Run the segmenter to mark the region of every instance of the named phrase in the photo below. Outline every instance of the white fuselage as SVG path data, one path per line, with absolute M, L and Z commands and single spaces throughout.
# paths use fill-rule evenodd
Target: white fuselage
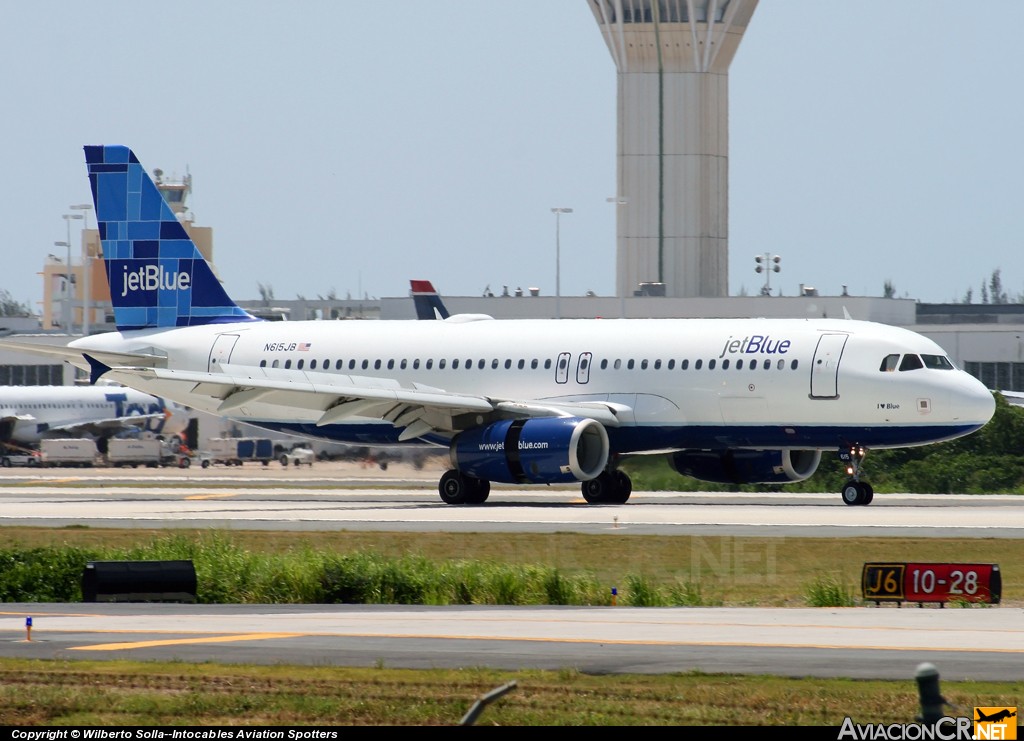
M 24 445 L 33 445 L 43 438 L 65 433 L 69 436 L 76 436 L 84 432 L 95 433 L 102 429 L 110 433 L 131 427 L 156 434 L 175 434 L 181 432 L 187 423 L 188 413 L 182 406 L 134 389 L 115 385 L 92 386 L 12 386 L 0 387 L 0 416 L 5 427 L 4 441 Z
M 991 393 L 973 377 L 953 367 L 886 371 L 881 368 L 886 356 L 914 355 L 945 358 L 945 352 L 931 340 L 899 327 L 847 320 L 700 319 L 478 320 L 456 321 L 340 321 L 254 322 L 113 333 L 76 340 L 74 348 L 166 355 L 166 367 L 214 374 L 224 372 L 308 383 L 423 387 L 488 399 L 542 403 L 608 402 L 618 411 L 618 424 L 610 431 L 616 453 L 687 447 L 839 447 L 853 442 L 880 448 L 922 444 L 961 435 L 989 421 L 994 404 Z M 395 437 L 390 422 L 360 417 L 313 430 L 312 426 L 336 400 L 327 393 L 296 398 L 294 404 L 265 404 L 256 399 L 226 414 L 242 421 L 345 440 L 347 430 L 381 430 L 382 441 Z M 200 384 L 185 384 L 155 378 L 131 381 L 135 387 L 216 414 L 223 399 Z

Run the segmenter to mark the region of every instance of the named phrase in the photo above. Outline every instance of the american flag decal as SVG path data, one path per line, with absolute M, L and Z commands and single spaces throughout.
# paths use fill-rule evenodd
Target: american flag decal
M 311 345 L 310 343 L 300 343 L 297 349 L 300 351 L 307 351 L 310 349 Z

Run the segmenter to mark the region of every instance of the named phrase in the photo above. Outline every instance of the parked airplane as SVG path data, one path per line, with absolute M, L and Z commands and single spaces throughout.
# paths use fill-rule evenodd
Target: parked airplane
M 418 320 L 446 319 L 451 315 L 430 281 L 414 279 L 410 281 L 411 291 Z
M 410 283 L 411 287 L 410 293 L 413 299 L 415 309 L 418 320 L 450 320 L 454 322 L 471 321 L 479 319 L 494 319 L 488 314 L 463 314 L 451 315 L 438 293 L 430 281 L 413 279 Z
M 452 466 L 439 480 L 441 500 L 454 505 L 485 502 L 492 482 L 538 484 L 579 481 L 588 503 L 626 503 L 633 485 L 618 465 L 629 455 L 664 454 L 678 472 L 704 480 L 741 483 L 786 483 L 810 478 L 827 450 L 846 460 L 850 474 L 841 497 L 849 505 L 868 505 L 874 489 L 859 475 L 866 450 L 923 445 L 965 436 L 986 424 L 996 408 L 992 394 L 976 379 L 954 366 L 940 346 L 911 330 L 850 319 L 662 319 L 492 320 L 472 316 L 463 321 L 264 322 L 248 314 L 229 297 L 132 152 L 124 146 L 86 146 L 85 153 L 118 331 L 81 338 L 62 348 L 14 346 L 58 355 L 90 372 L 93 381 L 103 377 L 209 412 L 279 431 L 353 443 L 382 444 L 425 440 L 448 447 Z
M 102 438 L 135 429 L 155 435 L 175 435 L 184 431 L 190 416 L 189 411 L 181 405 L 131 388 L 107 384 L 89 386 L 0 386 L 0 445 L 34 446 L 44 437 L 87 435 Z

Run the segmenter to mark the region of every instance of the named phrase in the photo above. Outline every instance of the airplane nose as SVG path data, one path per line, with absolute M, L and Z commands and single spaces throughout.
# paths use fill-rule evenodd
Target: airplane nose
M 980 427 L 988 423 L 994 414 L 996 405 L 994 395 L 985 385 L 969 374 L 963 373 L 963 381 L 953 395 L 953 400 L 955 415 L 962 421 L 975 423 Z

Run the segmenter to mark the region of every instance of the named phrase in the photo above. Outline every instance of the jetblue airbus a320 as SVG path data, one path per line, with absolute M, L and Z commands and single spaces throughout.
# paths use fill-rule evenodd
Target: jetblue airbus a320
M 851 475 L 841 492 L 847 505 L 866 505 L 874 498 L 871 486 L 860 477 L 860 464 L 867 449 L 925 445 L 966 435 L 988 423 L 996 404 L 981 382 L 955 367 L 938 344 L 904 328 L 847 319 L 664 319 L 494 320 L 481 315 L 455 315 L 436 321 L 259 321 L 231 300 L 131 150 L 122 146 L 86 146 L 85 153 L 118 331 L 78 339 L 55 351 L 96 378 L 105 377 L 197 409 L 279 431 L 366 445 L 423 440 L 449 448 L 451 467 L 439 480 L 440 497 L 449 504 L 480 504 L 488 498 L 490 483 L 537 484 L 578 481 L 589 504 L 625 504 L 632 482 L 618 467 L 627 456 L 665 454 L 676 471 L 705 481 L 778 484 L 803 480 L 813 475 L 825 451 L 847 460 Z

